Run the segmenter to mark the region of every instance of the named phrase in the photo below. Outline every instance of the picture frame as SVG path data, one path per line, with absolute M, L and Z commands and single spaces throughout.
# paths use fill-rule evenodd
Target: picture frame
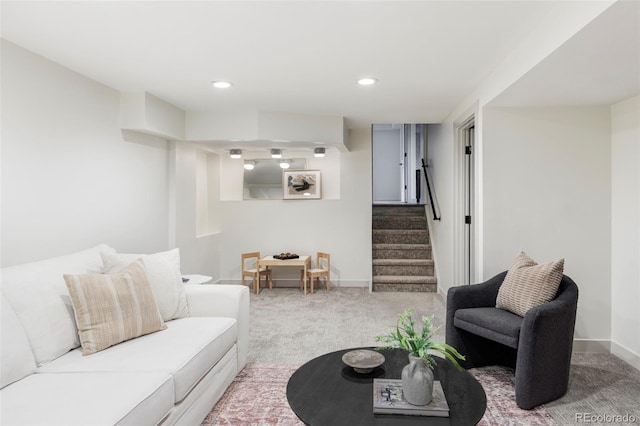
M 318 170 L 283 170 L 283 199 L 321 199 L 321 172 Z

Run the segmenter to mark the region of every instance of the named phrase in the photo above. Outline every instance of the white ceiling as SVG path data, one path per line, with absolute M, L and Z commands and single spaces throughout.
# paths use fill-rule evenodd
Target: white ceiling
M 2 37 L 119 91 L 148 92 L 187 111 L 257 110 L 345 116 L 349 127 L 367 127 L 373 123 L 441 122 L 536 26 L 558 3 L 553 1 L 373 1 L 254 1 L 205 2 L 169 1 L 57 2 L 2 1 Z M 624 68 L 638 59 L 637 44 L 638 21 L 619 13 L 600 28 L 573 42 L 529 74 L 503 102 L 516 103 L 533 93 L 540 94 L 537 85 L 548 81 L 548 74 L 568 69 L 573 78 L 577 69 L 586 74 L 600 72 L 603 50 L 614 48 L 617 38 L 636 40 L 617 54 L 605 56 L 611 67 L 621 60 Z M 217 79 L 231 80 L 235 85 L 227 91 L 211 89 L 209 82 Z M 362 76 L 376 76 L 380 83 L 371 87 L 359 87 L 355 81 Z M 618 91 L 628 91 L 630 78 L 626 72 Z M 553 85 L 545 86 L 559 96 L 563 92 Z M 618 27 L 617 19 L 626 21 Z
M 491 102 L 491 106 L 554 106 L 612 104 L 630 97 L 640 92 L 640 1 L 620 1 L 603 13 Z

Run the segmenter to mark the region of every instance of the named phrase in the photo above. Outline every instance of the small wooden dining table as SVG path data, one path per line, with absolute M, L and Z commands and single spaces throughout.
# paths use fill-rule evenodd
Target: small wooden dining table
M 307 270 L 310 269 L 311 263 L 311 256 L 305 255 L 297 258 L 291 259 L 283 259 L 285 260 L 278 259 L 273 256 L 265 256 L 258 260 L 258 270 L 262 267 L 278 266 L 297 267 L 302 268 L 303 272 L 303 289 L 305 296 L 307 293 Z

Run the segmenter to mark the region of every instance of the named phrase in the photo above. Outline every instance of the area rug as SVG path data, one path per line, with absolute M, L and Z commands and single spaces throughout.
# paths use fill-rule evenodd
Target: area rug
M 235 379 L 220 400 L 202 423 L 203 426 L 298 426 L 303 425 L 289 407 L 286 397 L 286 387 L 289 379 L 297 367 L 290 366 L 259 364 L 249 364 Z M 469 370 L 482 385 L 487 396 L 487 409 L 479 425 L 483 426 L 530 425 L 556 425 L 553 419 L 543 406 L 529 411 L 519 409 L 515 404 L 514 378 L 512 370 L 499 367 L 488 367 Z
M 286 388 L 289 379 L 298 367 L 290 366 L 259 364 L 249 364 L 237 376 L 219 401 L 201 424 L 208 426 L 293 426 L 304 425 L 290 408 L 286 396 Z
M 524 425 L 555 425 L 557 424 L 547 410 L 542 405 L 532 410 L 523 410 L 518 407 L 515 402 L 515 379 L 514 372 L 511 368 L 497 367 L 485 367 L 468 370 L 481 384 L 485 391 L 487 398 L 487 408 L 483 417 L 478 425 L 483 426 Z

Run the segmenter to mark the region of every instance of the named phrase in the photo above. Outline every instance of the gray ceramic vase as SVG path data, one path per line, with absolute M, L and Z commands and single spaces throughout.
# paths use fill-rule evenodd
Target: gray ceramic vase
M 414 405 L 426 405 L 432 400 L 434 376 L 432 371 L 424 362 L 420 357 L 409 355 L 409 364 L 403 368 L 401 378 L 404 397 L 406 401 Z

